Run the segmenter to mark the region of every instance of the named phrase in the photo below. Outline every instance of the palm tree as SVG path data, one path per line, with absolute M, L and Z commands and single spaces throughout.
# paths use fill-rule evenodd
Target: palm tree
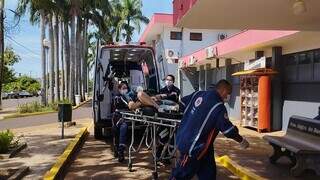
M 55 61 L 54 40 L 53 23 L 53 21 L 52 23 L 53 18 L 52 14 L 49 14 L 48 19 L 49 36 L 50 44 L 50 48 L 49 65 L 49 74 L 50 72 L 49 79 L 49 98 L 50 102 L 54 102 L 54 76 L 54 59 Z
M 149 19 L 147 17 L 143 16 L 141 9 L 142 9 L 142 1 L 140 0 L 122 0 L 122 5 L 123 21 L 123 28 L 125 32 L 124 36 L 126 40 L 126 43 L 129 43 L 132 39 L 133 33 L 136 28 L 140 33 L 141 28 L 140 24 L 141 22 L 146 24 L 149 23 Z
M 40 21 L 41 34 L 40 38 L 41 50 L 41 59 L 42 79 L 41 87 L 42 91 L 42 96 L 41 101 L 43 105 L 47 105 L 46 86 L 46 78 L 47 80 L 46 73 L 46 63 L 45 52 L 45 48 L 43 43 L 45 38 L 45 33 L 46 19 L 48 14 L 51 10 L 53 5 L 52 1 L 48 0 L 40 0 L 42 1 L 36 0 L 18 0 L 18 5 L 16 9 L 16 17 L 19 17 L 25 15 L 27 11 L 28 12 L 30 13 L 30 21 L 32 24 L 36 24 Z
M 53 51 L 54 49 L 54 55 L 55 71 L 54 75 L 55 75 L 55 95 L 55 100 L 57 103 L 60 99 L 60 88 L 59 83 L 60 85 L 60 81 L 59 74 L 60 76 L 59 65 L 59 25 L 57 12 L 54 12 L 52 17 L 53 23 L 53 32 L 54 42 L 54 46 Z
M 70 102 L 75 103 L 74 94 L 75 96 L 75 78 L 76 60 L 76 18 L 79 13 L 79 3 L 81 3 L 77 0 L 71 0 L 71 4 L 70 13 L 71 17 L 70 30 L 71 41 L 70 46 L 70 79 L 69 94 L 69 98 Z
M 61 85 L 62 99 L 65 99 L 66 98 L 65 87 L 65 68 L 64 70 L 65 65 L 63 64 L 65 64 L 64 59 L 64 40 L 63 36 L 64 38 L 63 29 L 63 23 L 60 17 L 60 35 L 59 33 L 60 37 L 60 51 L 61 65 L 62 69 L 61 67 L 61 76 L 62 76 L 61 78 L 62 82 L 61 80 Z

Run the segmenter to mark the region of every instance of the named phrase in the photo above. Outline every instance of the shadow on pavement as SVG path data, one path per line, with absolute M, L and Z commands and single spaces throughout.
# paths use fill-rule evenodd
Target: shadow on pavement
M 231 140 L 226 138 L 219 134 L 215 142 L 215 150 L 216 154 L 220 156 L 224 155 L 228 155 L 231 159 L 243 167 L 247 168 L 247 169 L 256 174 L 265 178 L 274 180 L 278 179 L 285 180 L 293 180 L 297 179 L 310 180 L 320 179 L 320 177 L 315 175 L 313 172 L 307 171 L 300 177 L 295 178 L 290 175 L 290 168 L 291 168 L 289 159 L 284 157 L 279 160 L 277 164 L 271 164 L 269 161 L 269 157 L 273 152 L 272 148 L 269 144 L 259 137 L 246 135 L 247 140 L 250 142 L 250 146 L 248 150 L 243 150 L 239 149 L 239 144 Z

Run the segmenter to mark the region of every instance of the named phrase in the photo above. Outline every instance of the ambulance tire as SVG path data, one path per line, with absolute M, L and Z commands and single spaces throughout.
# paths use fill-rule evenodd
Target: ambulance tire
M 102 140 L 100 139 L 104 139 L 103 138 L 102 128 L 98 127 L 95 126 L 94 129 L 94 135 L 95 139 Z

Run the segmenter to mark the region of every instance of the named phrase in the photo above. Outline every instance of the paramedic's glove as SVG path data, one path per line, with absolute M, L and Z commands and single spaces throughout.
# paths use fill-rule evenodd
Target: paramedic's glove
M 240 149 L 247 149 L 249 147 L 249 143 L 244 137 L 243 139 L 240 143 L 239 146 L 240 144 Z

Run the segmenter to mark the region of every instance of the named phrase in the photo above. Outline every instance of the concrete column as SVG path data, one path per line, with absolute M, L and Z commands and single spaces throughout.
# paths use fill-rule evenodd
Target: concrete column
M 226 72 L 225 76 L 227 81 L 228 80 L 230 83 L 232 79 L 232 73 L 231 69 L 232 59 L 226 59 L 225 62 Z
M 199 90 L 201 91 L 205 90 L 204 83 L 203 83 L 205 80 L 206 79 L 205 74 L 204 66 L 202 65 L 201 64 L 199 71 Z
M 206 64 L 205 67 L 205 90 L 208 90 L 210 86 L 211 80 L 211 73 L 209 72 L 211 68 L 211 64 Z
M 282 128 L 282 115 L 284 99 L 283 96 L 283 83 L 282 85 L 284 66 L 283 67 L 282 54 L 282 47 L 273 47 L 272 50 L 272 66 L 273 70 L 277 71 L 279 74 L 277 74 L 272 78 L 271 85 L 271 129 L 274 131 L 283 129 Z

